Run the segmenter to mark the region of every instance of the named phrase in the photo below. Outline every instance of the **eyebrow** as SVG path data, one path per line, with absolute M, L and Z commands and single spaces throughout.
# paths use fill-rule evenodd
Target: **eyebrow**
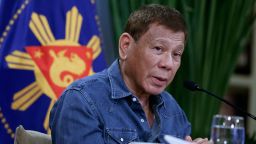
M 178 45 L 177 48 L 179 50 L 184 51 L 185 47 L 184 45 Z
M 184 51 L 185 47 L 185 44 L 179 44 L 181 45 L 177 45 L 177 48 L 180 50 Z M 161 44 L 166 45 L 166 42 L 161 39 L 156 39 L 155 41 L 160 43 Z

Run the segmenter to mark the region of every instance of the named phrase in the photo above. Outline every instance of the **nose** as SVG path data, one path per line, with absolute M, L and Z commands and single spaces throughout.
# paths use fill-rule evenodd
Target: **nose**
M 175 64 L 174 60 L 171 53 L 166 52 L 166 53 L 163 54 L 160 62 L 160 68 L 166 69 L 167 70 L 171 70 Z

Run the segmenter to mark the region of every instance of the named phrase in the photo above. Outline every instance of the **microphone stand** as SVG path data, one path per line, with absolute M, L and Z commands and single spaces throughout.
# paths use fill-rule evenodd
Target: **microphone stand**
M 198 84 L 192 81 L 187 81 L 189 80 L 185 81 L 184 80 L 184 85 L 187 89 L 193 91 L 197 91 L 195 90 L 200 91 L 206 93 L 209 95 L 214 97 L 228 105 L 242 113 L 246 115 L 247 116 L 248 116 L 253 119 L 256 120 L 256 116 L 253 115 L 243 110 L 239 107 L 224 99 L 207 90 L 200 88 Z
M 207 94 L 212 96 L 216 98 L 221 101 L 222 101 L 228 105 L 236 109 L 242 113 L 250 117 L 255 120 L 256 120 L 256 116 L 253 115 L 243 110 L 239 107 L 224 99 L 204 89 L 198 88 L 196 89 L 199 91 L 201 91 L 207 93 Z

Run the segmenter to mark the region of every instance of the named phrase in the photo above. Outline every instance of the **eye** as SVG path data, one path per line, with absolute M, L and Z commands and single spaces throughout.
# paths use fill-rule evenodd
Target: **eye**
M 178 52 L 174 53 L 174 56 L 177 56 L 181 57 L 182 55 L 182 53 L 181 52 Z
M 153 49 L 156 54 L 161 54 L 163 52 L 163 48 L 157 46 L 153 48 Z
M 182 52 L 175 52 L 173 53 L 173 57 L 176 61 L 180 61 L 182 56 Z
M 162 49 L 159 47 L 154 47 L 155 50 L 160 51 Z

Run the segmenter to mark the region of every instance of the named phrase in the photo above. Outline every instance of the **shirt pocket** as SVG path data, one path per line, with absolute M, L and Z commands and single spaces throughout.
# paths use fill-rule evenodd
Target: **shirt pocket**
M 106 128 L 105 136 L 106 140 L 107 143 L 111 143 L 111 144 L 115 143 L 122 144 L 128 144 L 128 143 L 133 141 L 137 139 L 138 137 L 136 130 L 132 129 L 120 128 Z

